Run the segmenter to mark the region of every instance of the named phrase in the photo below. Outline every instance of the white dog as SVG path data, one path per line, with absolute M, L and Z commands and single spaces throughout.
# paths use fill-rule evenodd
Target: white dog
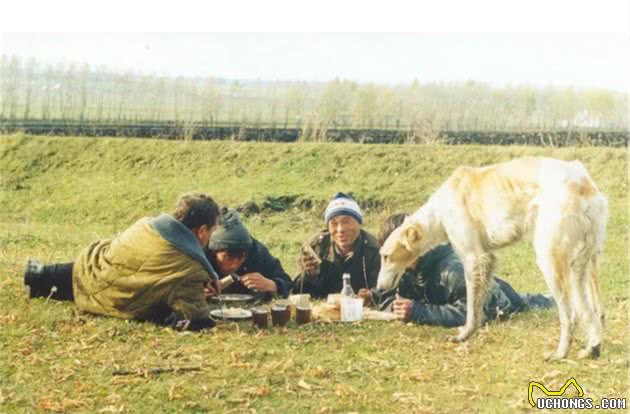
M 580 357 L 599 357 L 602 337 L 602 315 L 596 273 L 604 242 L 608 211 L 607 198 L 598 189 L 581 162 L 575 161 L 570 162 L 547 158 L 524 158 L 480 168 L 459 167 L 424 205 L 390 235 L 381 249 L 381 266 L 377 288 L 388 289 L 397 285 L 403 271 L 429 250 L 437 245 L 449 242 L 464 264 L 467 292 L 467 320 L 454 341 L 464 341 L 474 334 L 482 322 L 482 308 L 488 288 L 495 259 L 492 251 L 513 243 L 526 236 L 532 236 L 537 262 L 558 305 L 560 324 L 560 340 L 556 350 L 547 356 L 547 360 L 564 359 L 568 353 L 576 322 L 582 322 L 587 337 L 586 346 L 580 353 Z

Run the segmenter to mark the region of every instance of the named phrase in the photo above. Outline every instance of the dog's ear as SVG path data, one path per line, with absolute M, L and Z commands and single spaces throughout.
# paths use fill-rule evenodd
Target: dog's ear
M 417 224 L 412 224 L 403 231 L 402 237 L 402 241 L 406 249 L 411 252 L 415 252 L 419 250 L 421 241 L 423 236 L 421 226 Z

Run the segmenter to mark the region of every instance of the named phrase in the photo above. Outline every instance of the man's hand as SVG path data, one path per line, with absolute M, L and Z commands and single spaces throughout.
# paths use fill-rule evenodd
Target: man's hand
M 393 313 L 396 315 L 397 319 L 403 322 L 407 322 L 410 320 L 413 301 L 409 299 L 402 298 L 396 293 L 396 298 L 393 303 Z
M 168 325 L 172 328 L 176 330 L 182 331 L 188 329 L 191 323 L 190 319 L 185 319 L 182 315 L 177 312 L 172 312 L 168 317 L 164 319 L 164 323 Z
M 276 283 L 272 280 L 265 277 L 261 274 L 257 272 L 253 272 L 251 273 L 247 273 L 240 277 L 240 282 L 246 287 L 251 290 L 256 290 L 259 292 L 269 292 L 273 294 L 277 294 L 277 287 Z
M 183 331 L 188 329 L 191 323 L 191 321 L 187 319 L 183 319 L 176 322 L 175 327 L 174 325 L 173 329 Z
M 311 276 L 316 276 L 319 272 L 319 263 L 317 259 L 311 256 L 304 254 L 300 263 L 302 268 L 305 273 Z
M 372 293 L 369 289 L 365 288 L 363 288 L 358 291 L 357 295 L 361 298 L 363 298 L 364 304 L 364 306 L 372 306 L 374 303 Z
M 322 261 L 314 250 L 310 245 L 306 244 L 302 246 L 302 254 L 299 263 L 302 269 L 307 275 L 312 276 L 317 276 L 319 273 L 319 266 Z
M 221 285 L 220 281 L 219 281 L 212 279 L 205 285 L 204 289 L 206 297 L 217 296 L 221 293 Z

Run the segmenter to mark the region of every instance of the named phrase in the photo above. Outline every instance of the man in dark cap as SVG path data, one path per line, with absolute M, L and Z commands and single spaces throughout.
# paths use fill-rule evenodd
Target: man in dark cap
M 299 261 L 301 271 L 295 280 L 296 292 L 311 294 L 314 298 L 323 298 L 332 293 L 339 293 L 343 285 L 342 275 L 348 272 L 351 276 L 351 286 L 356 293 L 361 289 L 369 289 L 375 287 L 380 267 L 379 245 L 373 236 L 361 228 L 363 221 L 363 215 L 359 206 L 351 197 L 343 193 L 336 193 L 325 210 L 324 218 L 327 228 L 317 233 L 303 244 Z
M 217 228 L 211 236 L 206 253 L 207 258 L 219 274 L 221 278 L 221 285 L 223 293 L 239 293 L 252 294 L 264 300 L 269 300 L 276 296 L 287 297 L 293 285 L 290 278 L 283 268 L 279 260 L 273 256 L 261 242 L 251 237 L 248 231 L 241 221 L 239 214 L 236 210 L 229 208 L 223 208 L 221 217 Z

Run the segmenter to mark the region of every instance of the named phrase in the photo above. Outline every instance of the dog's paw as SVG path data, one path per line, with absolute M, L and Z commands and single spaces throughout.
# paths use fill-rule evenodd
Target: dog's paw
M 587 347 L 579 351 L 577 357 L 579 359 L 583 359 L 590 358 L 595 359 L 601 356 L 601 349 L 600 344 L 599 344 L 592 347 Z
M 476 332 L 477 330 L 476 328 L 472 328 L 465 326 L 459 328 L 457 338 L 457 342 L 463 342 L 467 340 L 473 336 Z
M 447 335 L 445 339 L 447 342 L 458 343 L 462 342 L 462 339 L 458 336 L 460 335 Z
M 579 350 L 577 355 L 577 359 L 586 359 L 591 357 L 591 349 L 589 348 Z
M 558 351 L 554 351 L 549 353 L 545 356 L 545 361 L 549 362 L 558 361 L 564 359 L 566 356 L 567 355 L 563 353 L 559 353 Z

